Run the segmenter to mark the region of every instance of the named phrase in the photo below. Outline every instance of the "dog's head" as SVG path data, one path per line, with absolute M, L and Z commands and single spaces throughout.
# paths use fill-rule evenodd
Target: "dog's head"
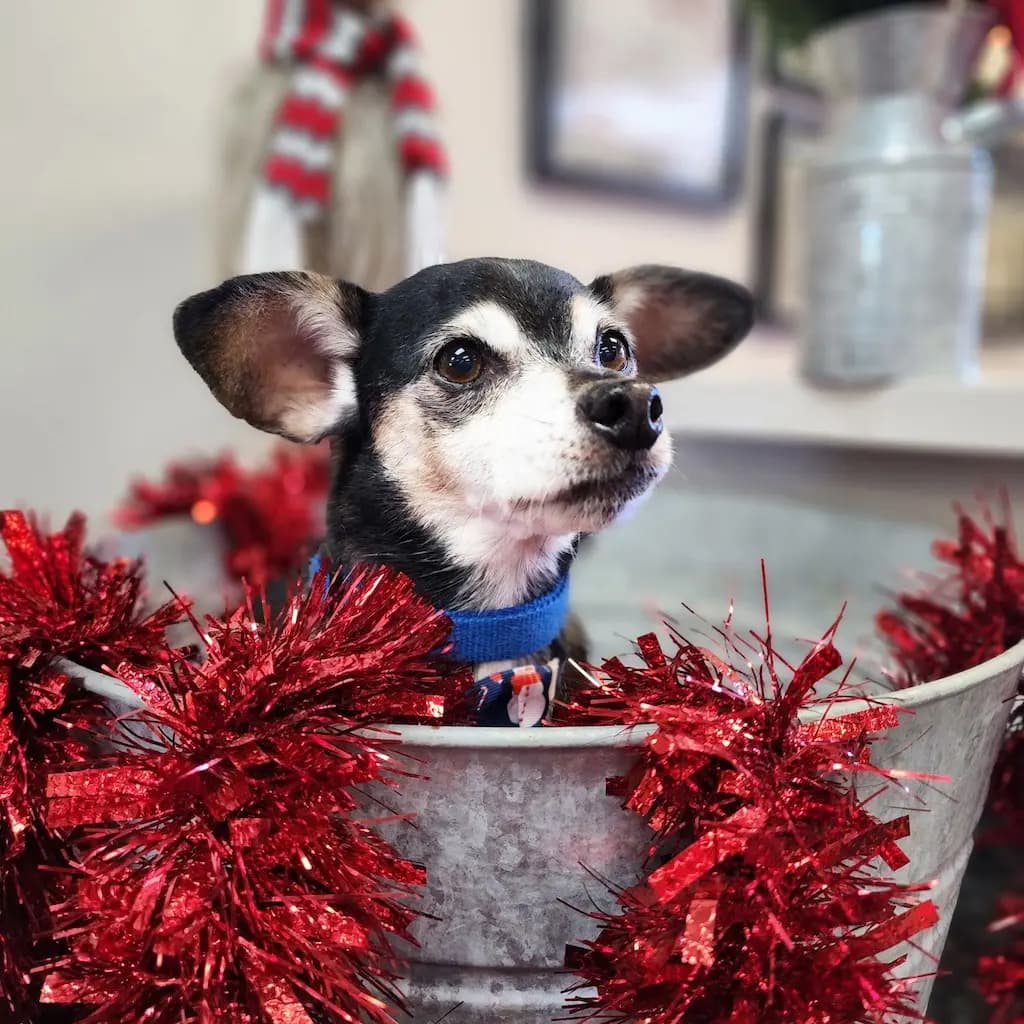
M 588 286 L 559 270 L 526 261 L 478 259 L 428 268 L 379 295 L 309 272 L 271 273 L 236 278 L 180 304 L 173 325 L 180 348 L 220 401 L 237 417 L 297 441 L 335 438 L 338 457 L 331 518 L 334 547 L 355 556 L 395 561 L 416 577 L 412 548 L 466 570 L 448 602 L 471 586 L 489 592 L 489 604 L 517 601 L 548 580 L 579 534 L 602 529 L 650 489 L 671 464 L 671 448 L 656 383 L 707 367 L 733 348 L 752 326 L 752 300 L 742 288 L 721 279 L 660 266 L 638 267 L 598 278 Z M 362 520 L 374 510 L 381 521 L 375 534 Z

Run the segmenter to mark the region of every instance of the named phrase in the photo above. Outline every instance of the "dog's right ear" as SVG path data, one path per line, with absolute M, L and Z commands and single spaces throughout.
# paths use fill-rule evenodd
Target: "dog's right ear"
M 361 343 L 369 295 L 357 286 L 308 272 L 282 272 L 249 275 L 230 279 L 218 287 L 186 299 L 175 310 L 172 328 L 179 348 L 219 401 L 234 415 L 259 428 L 299 441 L 318 441 L 356 410 L 353 364 Z

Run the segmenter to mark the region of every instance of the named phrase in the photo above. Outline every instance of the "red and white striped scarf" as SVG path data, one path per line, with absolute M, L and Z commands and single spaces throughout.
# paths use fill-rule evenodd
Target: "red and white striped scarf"
M 423 170 L 442 176 L 447 170 L 446 156 L 435 127 L 433 90 L 422 74 L 413 32 L 407 20 L 391 12 L 382 17 L 359 12 L 333 0 L 269 0 L 260 52 L 265 61 L 295 66 L 290 88 L 280 107 L 264 170 L 266 183 L 292 197 L 303 220 L 321 217 L 329 201 L 335 149 L 341 134 L 345 102 L 354 83 L 363 76 L 380 75 L 389 83 L 399 158 L 407 173 Z

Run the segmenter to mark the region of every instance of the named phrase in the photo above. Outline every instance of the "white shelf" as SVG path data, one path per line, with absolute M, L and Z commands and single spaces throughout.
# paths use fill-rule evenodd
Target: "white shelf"
M 886 448 L 943 453 L 1024 457 L 1024 343 L 990 346 L 983 351 L 981 379 L 971 383 L 928 379 L 914 380 L 887 388 L 854 391 L 813 389 L 798 377 L 795 346 L 789 338 L 763 334 L 753 336 L 721 364 L 693 377 L 661 385 L 669 429 L 680 434 L 761 442 L 868 448 Z

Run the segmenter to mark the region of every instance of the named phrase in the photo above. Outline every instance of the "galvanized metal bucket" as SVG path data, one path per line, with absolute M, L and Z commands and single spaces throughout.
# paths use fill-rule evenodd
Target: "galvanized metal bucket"
M 411 819 L 381 829 L 403 855 L 426 866 L 429 882 L 419 907 L 424 913 L 413 928 L 419 947 L 397 950 L 409 961 L 404 989 L 413 1020 L 430 1024 L 443 1016 L 447 1024 L 546 1024 L 565 1016 L 563 991 L 571 981 L 564 968 L 566 946 L 594 936 L 598 926 L 583 913 L 596 905 L 614 910 L 605 887 L 594 876 L 624 887 L 638 880 L 651 833 L 641 820 L 606 793 L 606 779 L 628 773 L 644 731 L 604 727 L 524 730 L 395 726 L 400 751 L 423 777 L 405 780 L 398 792 L 387 790 L 387 806 Z M 876 813 L 885 820 L 919 807 L 912 819 L 912 836 L 902 845 L 912 861 L 900 874 L 905 881 L 932 881 L 941 916 L 938 925 L 906 947 L 905 977 L 933 972 L 943 948 L 991 774 L 1024 663 L 1023 642 L 1001 656 L 971 670 L 884 697 L 910 713 L 876 748 L 876 761 L 890 768 L 952 777 L 948 786 L 908 779 L 905 791 L 893 791 L 875 802 Z M 118 703 L 139 703 L 122 684 L 96 673 L 80 670 L 89 688 Z M 918 1006 L 924 1012 L 932 983 L 920 984 Z M 848 713 L 858 706 L 847 702 L 833 713 Z
M 385 835 L 406 857 L 427 866 L 428 882 L 421 909 L 427 914 L 413 929 L 420 948 L 400 951 L 410 959 L 405 990 L 413 1019 L 431 1024 L 447 1013 L 446 1024 L 547 1024 L 564 1014 L 564 990 L 573 980 L 565 974 L 565 944 L 596 936 L 597 928 L 583 914 L 595 906 L 615 910 L 600 877 L 624 886 L 639 880 L 651 834 L 642 820 L 606 793 L 606 779 L 626 774 L 635 762 L 633 748 L 642 738 L 611 727 L 569 727 L 562 729 L 503 729 L 398 726 L 402 751 L 417 761 L 428 778 L 409 780 L 388 800 L 400 813 L 415 815 L 414 824 L 388 826 Z
M 590 909 L 594 898 L 607 904 L 607 893 L 583 868 L 583 864 L 619 886 L 635 882 L 649 833 L 605 791 L 605 778 L 623 774 L 631 762 L 630 744 L 640 740 L 611 727 L 538 730 L 395 727 L 404 749 L 430 778 L 409 780 L 390 799 L 390 807 L 416 817 L 416 826 L 391 826 L 388 837 L 407 856 L 426 865 L 429 881 L 422 908 L 426 915 L 413 928 L 420 948 L 405 953 L 412 959 L 406 990 L 415 1021 L 431 1024 L 447 1012 L 446 1024 L 547 1024 L 565 1016 L 563 990 L 572 980 L 564 974 L 565 945 L 596 935 L 596 925 L 571 907 Z M 876 759 L 887 767 L 952 777 L 949 786 L 907 781 L 907 792 L 893 791 L 873 805 L 883 820 L 913 809 L 911 838 L 902 844 L 912 863 L 899 874 L 906 881 L 933 881 L 942 920 L 905 950 L 909 959 L 901 974 L 909 977 L 934 972 L 945 941 L 993 767 L 1024 661 L 1024 642 L 983 666 L 885 697 L 909 712 L 878 747 Z M 932 985 L 929 980 L 920 985 L 919 1008 L 924 1011 Z M 843 704 L 842 714 L 855 710 L 857 705 Z
M 934 973 L 944 947 L 996 760 L 1024 666 L 1024 641 L 998 657 L 969 670 L 889 695 L 885 699 L 910 713 L 880 741 L 873 752 L 874 761 L 887 768 L 950 777 L 949 785 L 908 778 L 905 791 L 889 788 L 871 807 L 883 821 L 911 812 L 911 836 L 900 844 L 911 862 L 895 876 L 903 882 L 935 882 L 932 897 L 941 911 L 938 924 L 899 950 L 909 958 L 899 973 L 907 978 Z M 917 1009 L 924 1013 L 932 986 L 932 978 L 919 984 Z M 857 704 L 846 704 L 834 713 L 849 713 L 857 709 Z M 864 796 L 878 787 L 868 781 Z

